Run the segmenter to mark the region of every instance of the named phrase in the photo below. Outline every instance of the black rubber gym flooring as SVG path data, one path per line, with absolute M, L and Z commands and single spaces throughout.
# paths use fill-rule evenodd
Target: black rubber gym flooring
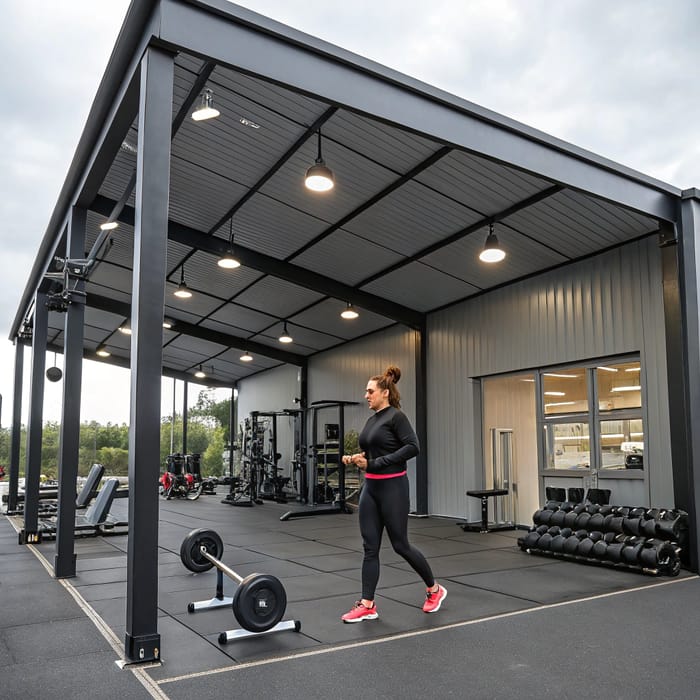
M 333 514 L 280 522 L 279 516 L 293 507 L 270 503 L 245 509 L 221 504 L 223 493 L 194 501 L 160 501 L 159 606 L 163 662 L 160 666 L 119 668 L 125 628 L 126 536 L 76 539 L 77 577 L 66 581 L 54 580 L 44 562 L 53 562 L 55 542 L 19 547 L 13 520 L 0 518 L 0 698 L 43 698 L 49 694 L 67 698 L 335 698 L 540 698 L 552 692 L 559 698 L 623 698 L 660 693 L 672 698 L 694 698 L 700 675 L 696 661 L 700 629 L 700 580 L 686 571 L 673 580 L 525 554 L 516 547 L 518 532 L 464 533 L 453 518 L 411 518 L 411 541 L 425 553 L 449 595 L 438 614 L 423 614 L 424 585 L 386 542 L 383 549 L 377 620 L 347 625 L 338 618 L 359 598 L 361 547 L 356 515 Z M 186 604 L 215 596 L 216 571 L 195 575 L 184 569 L 179 556 L 181 542 L 193 528 L 214 528 L 225 542 L 222 560 L 242 577 L 254 572 L 272 574 L 282 580 L 288 597 L 286 618 L 301 621 L 301 632 L 286 631 L 219 645 L 218 633 L 239 627 L 229 607 L 189 614 Z M 226 593 L 231 595 L 236 584 L 225 578 Z

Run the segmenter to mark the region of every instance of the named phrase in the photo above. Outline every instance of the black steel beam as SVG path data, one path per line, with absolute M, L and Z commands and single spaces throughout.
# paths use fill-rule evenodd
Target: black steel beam
M 48 323 L 48 310 L 46 304 L 46 295 L 40 292 L 36 294 L 34 305 L 34 322 L 32 336 L 32 348 L 29 411 L 29 420 L 27 430 L 27 439 L 25 481 L 24 527 L 20 535 L 20 543 L 25 544 L 41 541 L 38 530 L 38 515 L 43 426 L 43 410 Z
M 19 477 L 21 430 L 21 416 L 24 360 L 24 344 L 16 340 L 15 346 L 14 381 L 13 390 L 12 419 L 9 474 L 8 495 L 7 511 L 14 512 L 17 508 L 17 498 Z
M 182 454 L 186 454 L 187 450 L 188 404 L 188 390 L 189 382 L 185 381 L 183 385 L 182 421 L 182 443 L 181 448 Z M 173 422 L 175 417 L 173 415 Z
M 134 252 L 132 303 L 130 427 L 129 434 L 129 523 L 127 561 L 125 656 L 129 662 L 160 662 L 162 649 L 158 626 L 158 483 L 160 464 L 160 419 L 163 330 L 162 326 L 166 275 L 169 182 L 174 63 L 174 55 L 152 47 L 146 50 L 141 62 Z
M 56 578 L 74 577 L 76 572 L 76 555 L 74 551 L 76 502 L 76 488 L 79 461 L 82 375 L 82 354 L 84 334 L 84 305 L 80 303 L 70 303 L 67 308 L 64 321 L 64 367 L 62 405 L 58 462 L 58 504 L 54 569 Z M 67 256 L 72 259 L 80 259 L 85 248 L 87 210 L 74 207 L 69 221 L 67 243 Z M 85 282 L 81 279 L 74 284 L 77 292 L 84 292 Z
M 344 284 L 334 279 L 236 244 L 236 258 L 245 266 L 340 300 L 349 302 L 357 306 L 394 320 L 412 328 L 420 327 L 424 319 L 423 313 Z M 220 257 L 228 251 L 228 240 L 211 236 L 187 226 L 170 221 L 168 235 L 171 240 L 211 254 Z M 110 211 L 114 201 L 99 195 L 90 206 L 92 210 L 99 213 Z M 133 224 L 133 208 L 125 206 L 119 219 L 127 224 Z
M 281 362 L 298 366 L 306 361 L 304 356 L 279 349 L 241 337 L 223 333 L 177 319 L 170 315 L 170 319 L 174 321 L 173 331 L 185 335 L 219 344 L 224 346 L 245 349 Z M 131 305 L 99 295 L 88 293 L 87 303 L 89 307 L 127 317 L 131 317 Z

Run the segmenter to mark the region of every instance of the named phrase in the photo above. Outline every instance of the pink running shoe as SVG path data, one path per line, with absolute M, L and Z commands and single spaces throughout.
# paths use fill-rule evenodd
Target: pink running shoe
M 426 600 L 423 606 L 423 611 L 427 613 L 433 613 L 438 611 L 447 595 L 447 590 L 439 584 L 437 592 L 426 592 Z
M 366 607 L 362 602 L 357 601 L 352 609 L 341 617 L 341 620 L 345 623 L 353 623 L 365 620 L 370 620 L 377 619 L 379 616 L 376 608 L 376 604 L 373 603 L 371 608 Z

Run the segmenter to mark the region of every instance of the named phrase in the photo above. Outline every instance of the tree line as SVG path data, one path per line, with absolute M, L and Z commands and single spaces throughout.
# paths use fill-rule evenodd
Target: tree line
M 188 411 L 187 434 L 187 453 L 200 453 L 201 474 L 205 476 L 220 475 L 225 471 L 223 453 L 229 443 L 229 424 L 230 398 L 216 403 L 204 392 L 200 392 L 196 406 Z M 81 422 L 79 443 L 78 474 L 85 477 L 94 463 L 104 464 L 106 474 L 112 476 L 126 476 L 128 472 L 128 458 L 129 428 L 127 424 L 101 424 L 95 421 Z M 43 424 L 42 438 L 41 473 L 46 479 L 56 479 L 58 475 L 58 461 L 60 437 L 60 422 L 49 421 Z M 168 454 L 182 452 L 183 422 L 181 414 L 176 413 L 173 421 L 173 416 L 163 416 L 160 426 L 160 467 L 163 472 Z M 9 461 L 11 430 L 8 426 L 0 429 L 0 462 L 9 472 Z M 21 427 L 20 448 L 20 476 L 24 475 L 26 460 L 26 426 Z

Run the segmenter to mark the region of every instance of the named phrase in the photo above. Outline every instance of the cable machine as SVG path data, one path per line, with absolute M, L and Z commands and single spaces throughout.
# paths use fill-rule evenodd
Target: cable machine
M 358 402 L 322 400 L 311 403 L 307 410 L 311 412 L 311 429 L 310 471 L 313 477 L 310 486 L 312 508 L 287 512 L 279 518 L 284 521 L 299 517 L 353 512 L 346 504 L 345 465 L 341 462 L 345 435 L 345 424 L 344 417 L 345 407 L 349 405 L 358 405 Z M 325 412 L 326 417 L 330 411 L 335 411 L 336 423 L 324 423 L 323 440 L 319 442 L 319 414 Z M 338 486 L 334 489 L 336 476 Z

